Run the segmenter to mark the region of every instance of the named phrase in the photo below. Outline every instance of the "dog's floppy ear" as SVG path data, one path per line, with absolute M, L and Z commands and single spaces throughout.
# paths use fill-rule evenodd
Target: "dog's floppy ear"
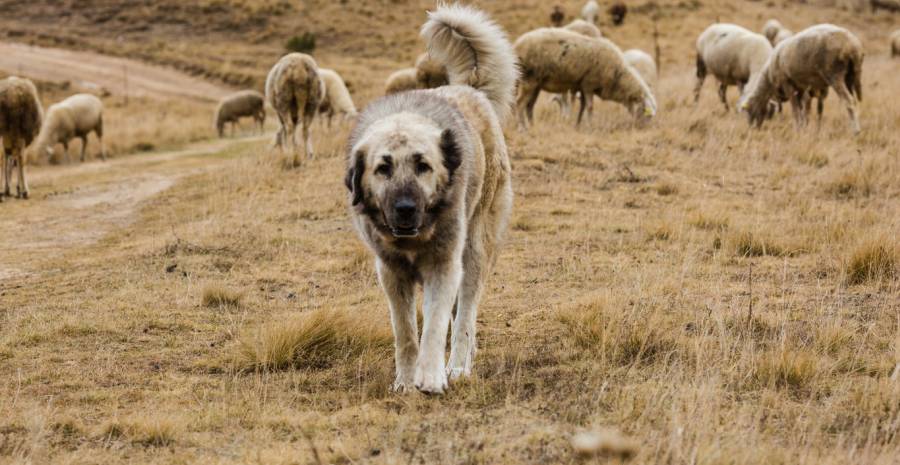
M 443 155 L 443 163 L 448 172 L 449 177 L 452 178 L 455 171 L 461 164 L 462 160 L 462 152 L 460 147 L 456 140 L 456 136 L 451 129 L 445 129 L 441 135 L 440 148 Z
M 345 185 L 352 195 L 351 205 L 355 206 L 362 202 L 363 198 L 363 195 L 361 183 L 363 174 L 365 170 L 365 153 L 360 150 L 355 153 L 352 157 L 352 165 L 345 177 Z

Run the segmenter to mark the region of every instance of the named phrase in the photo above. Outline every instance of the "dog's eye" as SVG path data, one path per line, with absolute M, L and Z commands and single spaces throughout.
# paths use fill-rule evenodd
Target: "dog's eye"
M 389 178 L 391 176 L 392 172 L 392 166 L 388 164 L 380 164 L 375 170 L 375 174 L 384 176 Z
M 415 167 L 417 175 L 421 175 L 432 171 L 432 169 L 430 165 L 424 162 L 418 162 Z

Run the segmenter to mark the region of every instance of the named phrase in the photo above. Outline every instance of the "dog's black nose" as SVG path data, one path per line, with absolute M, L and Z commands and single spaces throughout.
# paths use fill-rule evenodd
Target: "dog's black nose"
M 394 205 L 394 209 L 396 214 L 398 218 L 403 219 L 410 219 L 415 214 L 416 210 L 416 204 L 412 199 L 404 198 L 396 201 Z

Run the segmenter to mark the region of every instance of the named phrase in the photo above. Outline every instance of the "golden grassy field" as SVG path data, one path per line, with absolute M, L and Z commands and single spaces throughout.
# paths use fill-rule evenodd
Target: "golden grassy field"
M 507 129 L 514 174 L 515 206 L 507 241 L 480 307 L 477 374 L 442 397 L 392 394 L 393 353 L 387 305 L 375 279 L 371 258 L 351 230 L 347 216 L 343 147 L 350 125 L 313 131 L 319 157 L 290 170 L 262 138 L 202 144 L 192 151 L 125 157 L 103 164 L 32 168 L 32 199 L 0 204 L 0 463 L 549 463 L 620 463 L 618 457 L 576 458 L 570 442 L 573 433 L 610 428 L 632 441 L 637 452 L 628 463 L 719 464 L 897 464 L 900 453 L 900 148 L 899 60 L 890 61 L 886 39 L 898 18 L 816 4 L 718 1 L 708 3 L 667 1 L 634 6 L 623 28 L 606 30 L 622 47 L 651 49 L 651 16 L 657 14 L 664 60 L 657 95 L 660 116 L 646 128 L 634 128 L 622 107 L 599 102 L 590 128 L 573 129 L 543 97 L 530 134 Z M 861 136 L 851 137 L 843 110 L 831 95 L 823 129 L 794 130 L 789 111 L 754 132 L 741 115 L 724 113 L 709 83 L 699 106 L 692 105 L 693 39 L 716 17 L 758 29 L 772 15 L 795 30 L 826 19 L 859 33 L 867 48 Z M 196 3 L 235 12 L 288 8 L 248 43 L 213 24 L 159 48 L 182 59 L 230 51 L 253 56 L 249 83 L 263 77 L 287 35 L 310 28 L 320 35 L 319 61 L 347 76 L 358 107 L 380 94 L 384 77 L 422 51 L 415 34 L 428 2 L 305 2 L 300 13 L 277 2 L 233 1 Z M 155 119 L 132 119 L 115 138 L 124 154 L 138 141 L 196 127 L 159 148 L 211 136 L 211 108 L 186 101 L 184 113 L 158 102 L 147 104 Z M 514 36 L 544 23 L 550 8 L 544 1 L 481 2 Z M 112 27 L 92 38 L 97 49 L 112 48 Z M 130 12 L 139 20 L 173 11 L 147 8 Z M 173 33 L 175 21 L 132 34 Z M 208 49 L 197 46 L 203 35 L 219 40 Z M 34 40 L 65 44 L 44 31 Z M 581 2 L 565 1 L 567 12 L 576 12 Z M 70 19 L 77 32 L 87 14 Z M 206 74 L 221 75 L 221 62 Z

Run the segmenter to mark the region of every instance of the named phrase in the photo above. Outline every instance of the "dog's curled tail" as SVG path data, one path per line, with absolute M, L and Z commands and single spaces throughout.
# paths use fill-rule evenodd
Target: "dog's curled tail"
M 429 18 L 422 28 L 421 35 L 426 41 L 429 54 L 435 59 L 446 65 L 451 85 L 468 85 L 483 92 L 491 103 L 498 117 L 503 121 L 510 113 L 515 97 L 515 89 L 518 78 L 516 55 L 504 31 L 483 12 L 472 7 L 457 5 L 443 5 L 428 14 Z

